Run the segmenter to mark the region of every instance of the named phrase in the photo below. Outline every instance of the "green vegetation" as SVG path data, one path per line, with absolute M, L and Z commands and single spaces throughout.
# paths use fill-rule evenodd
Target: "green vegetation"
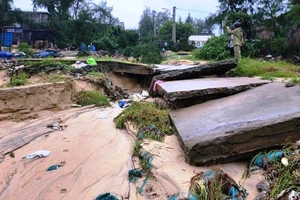
M 33 48 L 29 45 L 26 43 L 20 43 L 18 47 L 18 50 L 25 53 L 27 58 L 30 57 L 31 57 L 31 56 L 34 52 Z
M 21 72 L 17 74 L 12 76 L 10 82 L 8 84 L 9 87 L 19 86 L 26 85 L 28 83 L 29 83 L 27 74 L 23 72 Z
M 218 60 L 216 61 L 223 60 L 229 58 L 230 58 L 230 54 L 229 50 L 227 50 L 228 39 L 226 35 L 224 35 L 217 37 L 213 37 L 208 40 L 204 45 L 203 47 L 196 49 L 193 53 L 193 57 L 194 59 L 211 60 Z
M 283 165 L 279 163 L 276 166 L 277 169 L 276 170 L 278 173 L 278 177 L 277 177 L 275 182 L 272 182 L 272 188 L 271 192 L 270 197 L 274 198 L 278 195 L 284 190 L 291 187 L 296 187 L 292 184 L 297 182 L 295 182 L 295 178 L 293 174 L 292 169 L 289 168 L 291 167 L 286 167 Z
M 104 106 L 108 106 L 109 104 L 108 100 L 105 96 L 101 94 L 97 91 L 82 91 L 77 94 L 77 103 L 83 106 L 89 105 Z
M 47 82 L 54 83 L 65 81 L 68 79 L 70 79 L 70 78 L 63 74 L 51 74 L 48 76 L 42 78 L 43 82 Z
M 105 74 L 97 71 L 92 71 L 90 72 L 86 75 L 96 77 L 100 79 L 105 80 Z
M 292 82 L 296 84 L 300 84 L 300 78 L 294 78 L 293 77 Z
M 164 109 L 159 109 L 154 103 L 144 102 L 133 102 L 130 107 L 125 110 L 116 118 L 115 117 L 116 128 L 121 129 L 125 128 L 123 124 L 127 121 L 133 122 L 137 129 L 139 129 L 144 126 L 154 125 L 157 128 L 166 134 L 172 134 L 171 124 L 170 123 L 168 114 L 168 110 Z
M 126 128 L 124 126 L 124 122 L 128 121 L 132 122 L 136 127 L 139 132 L 133 147 L 133 155 L 139 158 L 140 163 L 141 167 L 146 174 L 146 176 L 151 176 L 151 172 L 152 164 L 151 166 L 152 157 L 149 152 L 141 152 L 141 145 L 143 139 L 150 139 L 162 142 L 164 134 L 172 134 L 172 131 L 168 115 L 168 110 L 158 108 L 154 103 L 144 102 L 133 102 L 130 107 L 123 111 L 119 116 L 115 118 L 116 127 L 120 129 Z
M 239 76 L 247 76 L 251 77 L 255 76 L 259 76 L 265 79 L 280 78 L 292 78 L 295 83 L 299 83 L 300 75 L 300 70 L 299 66 L 294 65 L 290 63 L 284 62 L 269 62 L 256 60 L 254 59 L 244 58 L 239 62 L 238 66 L 235 70 L 235 74 Z
M 300 193 L 300 156 L 298 147 L 295 142 L 287 140 L 285 145 L 282 150 L 274 150 L 267 152 L 261 152 L 254 156 L 251 161 L 249 165 L 249 169 L 248 173 L 246 177 L 249 177 L 251 170 L 258 168 L 256 165 L 260 165 L 265 171 L 265 176 L 270 185 L 270 189 L 269 194 L 271 199 L 276 197 L 284 191 L 288 189 L 296 190 L 295 191 Z M 287 162 L 281 162 L 284 158 Z
M 25 72 L 30 75 L 39 74 L 37 73 L 44 72 L 46 73 L 51 72 L 57 70 L 63 71 L 64 72 L 68 72 L 73 70 L 74 68 L 69 65 L 74 62 L 72 61 L 60 61 L 56 59 L 50 58 L 44 58 L 46 59 L 34 60 L 35 61 L 24 59 L 25 60 L 20 60 L 20 63 L 28 67 L 24 68 L 24 72 Z

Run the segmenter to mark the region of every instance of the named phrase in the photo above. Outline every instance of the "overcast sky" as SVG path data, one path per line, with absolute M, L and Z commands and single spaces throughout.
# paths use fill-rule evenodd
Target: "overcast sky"
M 190 12 L 192 17 L 194 17 L 203 19 L 211 13 L 214 13 L 217 9 L 218 4 L 218 0 L 107 0 L 108 6 L 113 6 L 113 15 L 118 18 L 120 21 L 125 23 L 125 29 L 133 29 L 138 28 L 138 23 L 141 15 L 145 7 L 149 7 L 153 10 L 160 11 L 165 11 L 161 8 L 165 8 L 170 10 L 171 14 L 173 6 L 175 6 L 179 9 L 176 9 L 177 15 L 176 13 L 176 18 L 178 21 L 179 15 L 184 21 Z M 14 0 L 14 6 L 23 10 L 28 11 L 32 10 L 32 0 Z M 101 2 L 101 0 L 92 0 L 97 4 Z

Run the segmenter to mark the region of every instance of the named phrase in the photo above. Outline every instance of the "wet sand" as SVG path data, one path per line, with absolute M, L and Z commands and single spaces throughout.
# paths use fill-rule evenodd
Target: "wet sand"
M 82 108 L 56 112 L 45 111 L 39 113 L 40 118 L 19 123 L 7 121 L 0 121 L 0 155 L 7 154 L 0 161 L 0 199 L 10 200 L 27 199 L 95 199 L 99 194 L 110 192 L 120 199 L 167 199 L 170 194 L 179 193 L 182 197 L 187 196 L 190 178 L 199 172 L 211 169 L 207 167 L 196 167 L 188 165 L 184 160 L 184 155 L 175 135 L 166 137 L 164 143 L 154 141 L 144 140 L 143 148 L 153 154 L 153 173 L 156 179 L 148 181 L 142 194 L 137 194 L 136 188 L 141 186 L 143 179 L 139 180 L 136 184 L 129 183 L 127 179 L 128 171 L 138 165 L 137 161 L 132 158 L 132 147 L 135 140 L 135 130 L 117 130 L 112 120 L 123 111 L 115 105 L 109 108 Z M 232 163 L 212 167 L 219 167 L 229 174 L 238 183 L 244 186 L 249 194 L 248 199 L 253 199 L 257 193 L 255 186 L 263 177 L 260 172 L 245 180 L 241 179 L 246 167 L 246 163 Z M 37 150 L 48 150 L 52 152 L 49 157 L 30 160 L 24 160 L 23 157 Z M 48 123 L 60 121 L 68 127 L 61 131 L 54 131 L 46 127 Z M 52 171 L 45 171 L 48 167 L 65 161 L 64 166 Z M 9 155 L 10 151 L 14 151 L 14 158 Z

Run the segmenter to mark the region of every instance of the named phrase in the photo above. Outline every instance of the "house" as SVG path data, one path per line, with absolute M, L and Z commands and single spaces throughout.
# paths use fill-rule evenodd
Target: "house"
M 212 37 L 211 35 L 192 35 L 188 37 L 188 40 L 190 44 L 194 44 L 196 48 L 197 47 L 198 48 L 203 46 L 208 39 Z
M 117 26 L 121 27 L 121 29 L 125 29 L 125 25 L 124 22 L 116 22 L 115 21 L 114 26 L 118 27 Z
M 38 29 L 34 28 L 35 24 L 42 23 L 46 23 L 51 15 L 47 12 L 26 12 L 25 10 L 24 14 L 23 19 L 21 22 L 13 24 L 13 26 L 5 26 L 2 28 L 3 32 L 3 44 L 6 46 L 18 45 L 23 42 L 27 43 L 36 48 L 53 48 L 53 47 L 56 42 L 56 37 L 54 33 L 53 32 L 46 29 Z
M 21 27 L 24 28 L 34 28 L 32 27 L 34 24 L 43 23 L 47 22 L 50 16 L 51 15 L 47 12 L 39 12 L 25 11 L 24 14 L 24 19 L 22 23 L 21 22 Z

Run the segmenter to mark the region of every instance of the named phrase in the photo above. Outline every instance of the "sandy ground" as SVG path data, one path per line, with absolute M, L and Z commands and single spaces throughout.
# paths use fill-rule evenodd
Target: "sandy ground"
M 10 79 L 8 75 L 6 70 L 0 70 L 0 86 L 4 85 L 8 83 L 9 83 Z
M 156 179 L 148 181 L 142 194 L 137 194 L 136 188 L 141 186 L 143 179 L 139 180 L 136 184 L 131 184 L 127 179 L 128 171 L 138 165 L 132 158 L 132 148 L 135 138 L 134 130 L 123 131 L 115 129 L 113 120 L 122 110 L 115 105 L 109 108 L 82 108 L 56 112 L 45 111 L 39 113 L 39 119 L 16 123 L 4 120 L 0 124 L 0 154 L 4 155 L 0 161 L 0 199 L 10 200 L 33 199 L 45 200 L 50 199 L 94 199 L 101 193 L 110 192 L 120 199 L 168 199 L 168 195 L 179 193 L 186 198 L 189 186 L 190 178 L 200 171 L 205 171 L 211 168 L 189 166 L 184 160 L 184 155 L 175 135 L 166 137 L 164 143 L 145 140 L 142 147 L 153 154 L 153 173 Z M 258 172 L 245 181 L 241 178 L 246 168 L 246 163 L 232 163 L 216 166 L 221 168 L 247 189 L 249 195 L 247 199 L 253 199 L 257 193 L 255 186 L 263 177 Z M 21 159 L 25 156 L 37 150 L 48 150 L 52 152 L 49 157 L 30 160 Z M 50 122 L 59 122 L 68 126 L 62 131 L 54 131 L 46 127 Z M 65 166 L 53 171 L 45 171 L 48 167 L 65 161 Z M 8 155 L 13 151 L 14 155 Z

